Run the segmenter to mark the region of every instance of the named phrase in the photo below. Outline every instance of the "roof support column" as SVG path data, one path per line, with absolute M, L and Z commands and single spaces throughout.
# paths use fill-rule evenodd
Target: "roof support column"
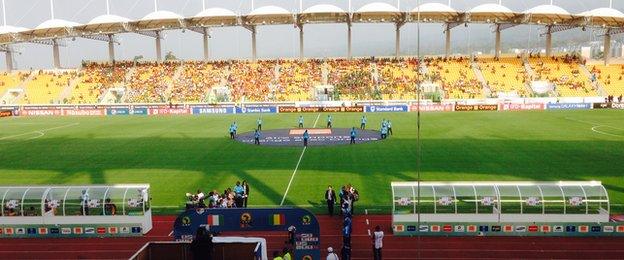
M 604 53 L 603 51 L 604 59 L 604 64 L 607 65 L 609 64 L 609 60 L 611 55 L 611 29 L 608 29 L 604 37 Z
M 303 24 L 296 25 L 299 27 L 299 58 L 300 60 L 304 60 L 304 29 Z
M 161 32 L 159 31 L 155 31 L 156 35 L 155 42 L 156 40 L 156 57 L 158 63 L 162 62 L 162 57 L 161 40 Z
M 256 27 L 257 26 L 253 25 L 250 30 L 251 30 L 252 35 L 252 60 L 255 61 L 256 61 L 257 57 L 257 49 L 256 40 L 257 32 Z
M 451 28 L 449 24 L 447 22 L 445 32 L 446 41 L 445 39 L 445 56 L 448 58 L 451 54 Z
M 551 57 L 552 55 L 552 26 L 548 26 L 547 28 L 546 37 L 546 55 L 547 57 Z
M 204 27 L 202 37 L 203 35 L 203 46 L 204 60 L 205 62 L 209 61 L 209 35 L 208 28 Z
M 7 51 L 5 52 L 6 66 L 6 71 L 10 73 L 13 69 L 13 52 L 10 47 L 10 46 L 7 45 Z
M 59 69 L 61 67 L 60 64 L 60 53 L 58 39 L 53 39 L 53 66 L 55 69 Z
M 499 58 L 501 53 L 501 28 L 500 24 L 497 24 L 496 26 L 496 30 L 495 54 L 495 58 Z
M 347 22 L 348 30 L 348 35 L 347 58 L 350 60 L 352 57 L 352 26 L 350 22 L 348 24 Z
M 401 24 L 397 23 L 395 27 L 395 58 L 397 58 L 397 60 L 400 56 L 400 32 Z
M 115 56 L 114 39 L 113 34 L 108 34 L 108 45 L 109 57 L 109 61 L 112 65 L 113 62 L 114 64 Z

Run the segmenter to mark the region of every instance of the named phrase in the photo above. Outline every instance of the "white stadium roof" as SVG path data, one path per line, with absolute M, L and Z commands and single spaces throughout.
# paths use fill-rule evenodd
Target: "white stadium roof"
M 319 4 L 310 7 L 306 9 L 301 13 L 304 14 L 310 14 L 329 13 L 339 13 L 343 14 L 347 12 L 336 6 L 329 4 Z
M 448 21 L 453 18 L 456 18 L 459 14 L 459 12 L 447 5 L 439 3 L 425 3 L 415 8 L 410 11 L 412 18 L 412 20 L 416 21 L 420 15 L 421 21 L 426 22 L 441 22 Z
M 217 17 L 234 17 L 238 16 L 232 11 L 227 9 L 221 8 L 208 8 L 204 10 L 192 17 L 194 18 L 198 18 Z
M 48 29 L 65 28 L 69 28 L 77 26 L 80 26 L 80 24 L 75 22 L 72 22 L 61 19 L 52 19 L 44 22 L 35 27 L 34 30 L 44 30 Z
M 271 5 L 265 6 L 252 10 L 245 18 L 245 24 L 285 24 L 294 22 L 293 18 L 293 14 L 287 10 L 281 7 Z
M 253 10 L 247 15 L 250 16 L 266 16 L 285 15 L 290 15 L 291 13 L 287 10 L 281 7 L 270 5 L 268 6 L 264 6 Z
M 562 8 L 558 6 L 552 5 L 541 5 L 534 7 L 525 11 L 524 14 L 529 15 L 530 19 L 530 22 L 553 24 L 560 23 L 566 20 L 571 18 L 573 16 L 569 12 Z
M 106 24 L 121 23 L 130 22 L 131 20 L 127 18 L 115 15 L 105 14 L 106 15 L 101 15 L 94 18 L 92 20 L 85 24 L 86 25 L 97 25 Z
M 207 26 L 231 26 L 236 25 L 237 21 L 238 15 L 232 11 L 227 9 L 215 7 L 216 8 L 208 8 L 200 12 L 194 16 L 188 19 L 190 22 L 190 26 L 200 27 Z
M 139 20 L 142 21 L 162 20 L 181 19 L 185 18 L 180 15 L 170 11 L 159 10 L 161 11 L 156 11 L 148 14 Z
M 22 32 L 30 30 L 28 29 L 23 27 L 19 27 L 7 25 L 5 26 L 0 26 L 0 35 L 4 34 L 17 33 Z
M 494 4 L 491 3 L 487 4 L 483 4 L 475 7 L 469 10 L 468 13 L 474 14 L 475 13 L 513 13 L 513 11 L 506 7 L 498 4 Z
M 345 22 L 348 18 L 347 12 L 340 8 L 336 6 L 328 4 L 318 4 L 320 5 L 315 5 L 303 10 L 299 17 L 299 22 L 312 23 L 326 23 Z
M 373 2 L 375 3 L 370 3 L 365 5 L 358 9 L 355 13 L 396 13 L 400 12 L 398 8 L 389 4 L 381 2 Z
M 513 11 L 506 7 L 498 4 L 488 3 L 490 4 L 483 4 L 475 7 L 471 9 L 467 12 L 470 17 L 470 21 L 485 22 L 489 23 L 490 22 L 498 22 L 510 19 L 517 15 Z
M 373 2 L 365 5 L 358 9 L 353 15 L 353 22 L 390 22 L 397 21 L 402 14 L 398 8 L 389 4 L 380 2 Z
M 579 16 L 584 16 L 590 18 L 593 25 L 602 26 L 621 26 L 624 21 L 624 13 L 618 10 L 610 8 L 599 8 L 580 13 Z

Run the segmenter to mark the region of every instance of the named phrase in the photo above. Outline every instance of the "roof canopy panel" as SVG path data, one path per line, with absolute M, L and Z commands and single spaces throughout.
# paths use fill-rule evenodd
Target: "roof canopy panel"
M 531 8 L 525 11 L 524 14 L 528 15 L 531 23 L 546 24 L 555 24 L 564 22 L 573 17 L 570 13 L 562 8 L 554 5 L 542 5 Z
M 234 17 L 238 16 L 232 11 L 227 9 L 214 7 L 216 8 L 208 8 L 200 12 L 194 16 L 194 18 L 215 17 Z
M 398 21 L 402 14 L 401 14 L 400 10 L 390 4 L 378 2 L 374 2 L 365 5 L 358 9 L 353 15 L 353 22 L 394 22 Z
M 169 11 L 160 10 L 162 11 L 157 11 L 150 13 L 139 20 L 142 21 L 163 20 L 178 19 L 182 19 L 184 18 L 180 15 Z
M 94 18 L 85 25 L 98 25 L 102 24 L 121 23 L 130 22 L 131 20 L 127 18 L 115 15 L 105 14 L 106 15 L 101 15 Z
M 590 25 L 599 26 L 620 27 L 624 25 L 624 14 L 618 10 L 610 8 L 599 8 L 588 11 L 579 14 L 579 16 L 585 16 L 590 18 Z
M 348 14 L 342 9 L 336 6 L 328 4 L 318 4 L 310 7 L 304 10 L 299 16 L 299 21 L 305 23 L 324 23 L 347 22 Z
M 439 3 L 427 3 L 419 6 L 411 10 L 410 13 L 412 20 L 416 20 L 419 18 L 424 22 L 447 22 L 454 19 L 459 16 L 459 12 L 447 5 Z
M 176 29 L 181 27 L 181 22 L 184 18 L 178 14 L 168 11 L 161 10 L 149 14 L 137 21 L 131 22 L 135 27 L 134 30 L 155 30 Z
M 262 25 L 277 24 L 285 24 L 294 23 L 293 14 L 287 10 L 281 7 L 275 6 L 269 5 L 271 6 L 264 6 L 253 10 L 247 15 L 244 18 L 246 24 Z
M 238 18 L 237 14 L 230 10 L 222 8 L 207 8 L 194 16 L 188 19 L 190 26 L 198 26 L 202 27 L 207 26 L 232 26 L 238 24 Z
M 492 22 L 496 23 L 508 20 L 517 15 L 513 11 L 506 7 L 498 4 L 494 4 L 490 3 L 491 4 L 485 4 L 477 6 L 473 8 L 468 11 L 470 17 L 470 21 L 483 22 Z
M 80 24 L 75 22 L 72 22 L 60 19 L 52 19 L 44 22 L 33 29 L 36 30 L 43 30 L 47 29 L 64 28 L 69 28 L 77 26 L 81 25 Z
M 0 26 L 0 35 L 7 34 L 24 32 L 30 30 L 27 28 L 7 25 L 5 26 Z

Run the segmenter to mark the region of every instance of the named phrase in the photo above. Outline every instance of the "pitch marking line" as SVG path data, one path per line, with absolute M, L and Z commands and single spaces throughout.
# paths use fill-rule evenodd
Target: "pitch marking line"
M 55 127 L 45 129 L 37 130 L 20 134 L 2 137 L 0 137 L 0 140 L 3 140 L 16 137 L 27 135 L 35 133 L 37 133 L 41 135 L 36 137 L 28 139 L 28 140 L 38 138 L 44 135 L 44 132 L 73 126 L 80 124 L 78 123 L 71 123 L 73 124 L 69 124 Z
M 596 123 L 587 121 L 579 120 L 571 118 L 566 117 L 565 119 L 576 122 L 588 124 L 592 125 L 592 127 L 591 129 L 593 132 L 605 135 L 616 137 L 624 137 L 624 136 L 620 135 L 614 134 L 609 133 L 598 130 L 597 129 L 601 127 L 605 127 L 614 129 L 619 130 L 624 130 L 624 129 L 607 125 L 601 124 Z
M 305 146 L 302 151 L 295 168 L 292 174 L 290 179 L 283 197 L 280 203 L 280 206 L 283 206 L 285 199 L 286 198 L 290 188 L 293 180 L 296 174 L 298 169 L 306 150 L 307 150 L 307 146 Z M 317 116 L 317 117 L 313 126 L 314 129 L 320 117 L 320 112 Z

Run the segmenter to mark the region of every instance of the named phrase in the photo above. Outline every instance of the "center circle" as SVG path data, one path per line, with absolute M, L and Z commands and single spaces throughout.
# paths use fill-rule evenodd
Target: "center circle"
M 344 145 L 350 144 L 351 138 L 351 128 L 333 128 L 329 129 L 323 128 L 297 128 L 293 129 L 273 129 L 260 131 L 260 145 L 269 146 L 303 146 L 304 141 L 303 136 L 304 131 L 307 130 L 309 135 L 308 146 L 321 146 Z M 356 129 L 355 143 L 357 144 L 381 140 L 381 136 L 380 131 Z M 240 142 L 248 144 L 254 144 L 255 131 L 242 133 L 237 135 L 235 139 Z

